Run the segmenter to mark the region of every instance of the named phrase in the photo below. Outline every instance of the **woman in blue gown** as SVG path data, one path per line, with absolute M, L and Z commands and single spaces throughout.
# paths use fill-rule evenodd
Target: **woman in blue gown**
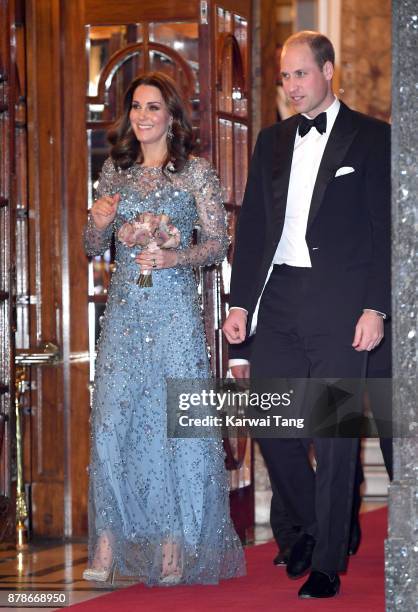
M 229 496 L 222 443 L 219 438 L 183 439 L 167 438 L 166 378 L 200 379 L 210 377 L 210 372 L 202 319 L 193 267 L 220 263 L 224 258 L 228 243 L 219 181 L 210 164 L 204 159 L 191 156 L 192 132 L 185 108 L 173 81 L 162 73 L 149 73 L 133 81 L 125 96 L 123 115 L 109 136 L 112 154 L 104 164 L 85 234 L 86 252 L 91 256 L 101 254 L 107 249 L 115 232 L 116 260 L 98 347 L 91 419 L 91 444 L 89 510 L 89 567 L 83 574 L 85 579 L 105 582 L 120 577 L 155 585 L 187 583 L 216 584 L 221 579 L 242 575 L 244 571 L 243 551 L 230 519 Z M 166 213 L 181 233 L 181 243 L 177 249 L 161 249 L 151 252 L 127 246 L 117 239 L 117 233 L 124 222 L 134 220 L 140 212 Z M 152 287 L 141 287 L 136 283 L 140 271 L 152 270 Z M 198 245 L 191 245 L 192 232 L 198 222 L 201 238 Z

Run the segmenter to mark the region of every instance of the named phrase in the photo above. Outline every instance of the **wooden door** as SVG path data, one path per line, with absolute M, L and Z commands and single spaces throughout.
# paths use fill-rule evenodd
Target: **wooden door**
M 0 22 L 2 26 L 0 33 L 0 545 L 14 545 L 15 537 L 17 479 L 23 493 L 23 448 L 21 435 L 26 419 L 23 410 L 18 412 L 18 427 L 16 427 L 15 392 L 15 360 L 16 350 L 28 346 L 27 286 L 26 247 L 27 227 L 28 221 L 26 155 L 27 149 L 26 126 L 26 90 L 24 0 L 0 0 Z M 20 391 L 26 387 L 26 382 L 22 380 Z
M 214 335 L 217 376 L 226 376 L 228 356 L 227 344 L 221 330 L 229 304 L 229 290 L 236 224 L 243 198 L 251 149 L 251 61 L 251 2 L 241 3 L 227 1 L 212 4 L 213 42 L 212 52 L 215 62 L 215 82 L 212 115 L 213 119 L 212 141 L 214 145 L 214 158 L 225 192 L 225 206 L 228 212 L 229 232 L 231 243 L 227 258 L 217 269 L 210 273 L 214 279 L 210 286 L 211 294 L 216 298 Z M 251 540 L 253 536 L 254 514 L 253 447 L 249 437 L 225 439 L 224 444 L 227 458 L 226 465 L 230 475 L 231 495 L 231 512 L 238 532 L 243 540 Z
M 14 259 L 13 216 L 14 201 L 13 182 L 15 171 L 15 121 L 14 106 L 16 99 L 16 82 L 10 42 L 12 25 L 15 19 L 15 3 L 0 1 L 0 21 L 3 26 L 0 33 L 0 250 L 0 419 L 0 544 L 11 539 L 14 534 L 14 492 L 13 445 L 14 434 L 13 419 L 14 378 L 13 369 L 14 344 L 12 315 L 14 298 L 12 263 Z
M 112 268 L 112 251 L 88 263 L 85 257 L 81 237 L 98 172 L 106 154 L 105 131 L 119 113 L 123 90 L 140 70 L 155 69 L 164 70 L 176 78 L 191 103 L 193 123 L 201 153 L 217 165 L 228 194 L 227 203 L 232 231 L 242 194 L 250 146 L 249 123 L 249 47 L 250 0 L 229 0 L 220 4 L 196 0 L 153 1 L 75 0 L 68 2 L 26 0 L 27 43 L 29 183 L 29 291 L 30 335 L 34 344 L 50 339 L 60 347 L 61 365 L 36 370 L 30 402 L 31 435 L 27 442 L 33 530 L 36 535 L 85 535 L 87 531 L 87 501 L 90 386 L 94 371 L 94 352 Z M 215 373 L 220 376 L 225 371 L 226 355 L 220 331 L 228 298 L 229 259 L 222 267 L 203 273 L 200 286 L 205 310 L 206 327 Z M 251 447 L 241 443 L 238 448 L 228 446 L 233 491 L 245 490 L 246 510 L 241 509 L 235 513 L 248 518 L 241 522 L 240 531 L 243 536 L 252 523 L 252 510 L 247 493 L 251 488 Z M 233 149 L 223 146 L 232 125 Z M 233 93 L 232 108 L 226 100 Z

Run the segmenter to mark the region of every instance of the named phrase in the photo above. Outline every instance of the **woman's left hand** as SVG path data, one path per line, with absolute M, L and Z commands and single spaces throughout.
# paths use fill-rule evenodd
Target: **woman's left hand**
M 135 260 L 141 267 L 141 271 L 162 269 L 174 267 L 178 261 L 177 251 L 173 249 L 162 249 L 158 248 L 152 251 L 145 249 L 143 249 L 140 254 L 136 256 Z

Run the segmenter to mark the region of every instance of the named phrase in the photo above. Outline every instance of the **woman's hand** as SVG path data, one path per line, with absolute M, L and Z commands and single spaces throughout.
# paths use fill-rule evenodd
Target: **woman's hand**
M 178 262 L 178 256 L 176 250 L 172 249 L 163 249 L 157 248 L 154 250 L 143 249 L 139 255 L 134 259 L 141 267 L 141 271 L 161 269 L 170 268 L 176 266 Z
M 93 203 L 90 211 L 96 228 L 101 231 L 106 229 L 113 221 L 116 215 L 120 197 L 119 193 L 112 196 L 104 196 Z

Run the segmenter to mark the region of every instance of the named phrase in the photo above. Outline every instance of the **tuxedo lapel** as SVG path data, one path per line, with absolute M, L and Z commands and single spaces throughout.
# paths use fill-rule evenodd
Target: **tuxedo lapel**
M 330 135 L 322 158 L 313 192 L 308 220 L 307 231 L 311 226 L 321 205 L 326 188 L 329 182 L 335 175 L 336 170 L 340 167 L 349 148 L 357 132 L 357 128 L 353 120 L 354 114 L 347 106 L 342 103 Z
M 298 117 L 293 117 L 279 125 L 275 135 L 273 155 L 272 181 L 273 199 L 273 221 L 275 228 L 282 226 L 284 222 L 285 213 L 294 145 L 296 132 L 299 121 Z

